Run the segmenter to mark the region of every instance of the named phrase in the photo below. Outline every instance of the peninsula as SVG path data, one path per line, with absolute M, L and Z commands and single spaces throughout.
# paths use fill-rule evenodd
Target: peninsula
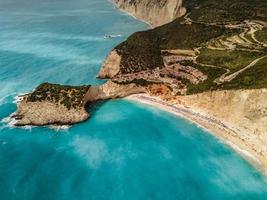
M 97 101 L 113 98 L 119 98 L 137 94 L 128 98 L 138 101 L 154 105 L 173 113 L 191 120 L 206 128 L 235 148 L 249 155 L 250 160 L 262 169 L 267 169 L 267 62 L 267 2 L 260 0 L 236 0 L 230 1 L 208 0 L 159 0 L 155 1 L 149 0 L 140 1 L 114 0 L 117 6 L 140 19 L 148 22 L 153 28 L 149 30 L 135 33 L 126 40 L 114 48 L 107 57 L 97 77 L 109 80 L 101 86 L 63 86 L 46 83 L 39 86 L 31 93 L 25 96 L 18 105 L 18 110 L 15 116 L 16 125 L 74 124 L 85 120 L 90 116 L 86 109 L 87 105 L 92 105 Z

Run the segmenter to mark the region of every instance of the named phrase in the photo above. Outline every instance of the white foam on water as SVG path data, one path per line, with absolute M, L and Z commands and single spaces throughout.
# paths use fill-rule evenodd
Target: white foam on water
M 11 117 L 16 113 L 13 113 L 7 117 L 2 119 L 1 121 L 4 125 L 1 126 L 0 129 L 1 130 L 5 128 L 9 128 L 13 129 L 14 128 L 18 128 L 15 126 L 16 120 L 14 117 Z M 29 130 L 31 131 L 33 127 L 36 127 L 31 125 L 28 125 L 20 127 L 22 129 Z
M 9 128 L 14 128 L 15 126 L 16 120 L 15 119 L 11 117 L 14 113 L 11 114 L 11 115 L 2 119 L 1 121 L 4 125 L 3 124 L 0 128 L 1 130 L 8 127 Z
M 0 130 L 2 130 L 6 128 L 15 128 L 15 124 L 16 122 L 15 118 L 11 117 L 16 113 L 13 113 L 9 115 L 9 116 L 2 119 L 1 122 L 2 123 L 0 127 Z M 20 102 L 22 99 L 21 95 L 23 94 L 21 94 L 16 96 L 15 96 L 13 101 L 11 102 L 14 103 L 15 103 L 15 104 Z M 29 127 L 26 126 L 24 127 L 21 128 L 30 129 Z
M 27 125 L 19 127 L 26 130 L 32 131 L 32 128 L 36 127 L 31 125 L 30 125 Z
M 0 126 L 0 130 L 2 130 L 6 128 L 15 129 L 13 128 L 18 128 L 18 127 L 15 126 L 16 122 L 16 119 L 11 116 L 15 113 L 11 114 L 11 115 L 7 117 L 2 119 L 1 122 L 4 124 Z M 28 125 L 23 126 L 19 127 L 19 128 L 23 129 L 31 131 L 33 130 L 31 129 L 37 126 Z
M 22 101 L 24 97 L 24 95 L 28 94 L 26 93 L 22 93 L 18 94 L 17 96 L 15 96 L 13 101 L 11 102 L 16 104 Z
M 63 132 L 61 131 L 66 132 L 67 132 L 71 126 L 69 125 L 51 125 L 48 127 L 58 132 Z

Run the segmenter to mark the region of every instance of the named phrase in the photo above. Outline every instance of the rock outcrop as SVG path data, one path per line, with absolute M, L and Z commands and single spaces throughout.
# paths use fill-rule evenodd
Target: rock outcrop
M 31 125 L 40 126 L 52 124 L 65 125 L 77 123 L 86 120 L 89 116 L 85 108 L 86 103 L 84 99 L 85 95 L 91 86 L 90 85 L 80 86 L 71 86 L 47 83 L 43 83 L 38 86 L 33 92 L 23 96 L 18 104 L 18 108 L 16 113 L 13 117 L 17 120 L 16 121 L 15 125 L 20 126 L 27 125 Z
M 120 68 L 121 56 L 119 55 L 118 54 L 116 50 L 112 50 L 112 51 L 107 57 L 105 60 L 104 64 L 103 64 L 101 69 L 98 75 L 98 78 L 102 78 L 103 79 L 107 78 L 111 78 L 115 76 L 120 70 Z
M 156 27 L 167 23 L 170 22 L 176 18 L 181 16 L 185 14 L 186 13 L 186 9 L 182 6 L 182 0 L 114 0 L 114 1 L 119 8 L 126 11 L 134 16 L 139 19 L 147 22 L 154 27 Z
M 143 93 L 146 91 L 145 88 L 142 87 L 132 83 L 133 84 L 117 84 L 109 80 L 108 82 L 102 85 L 98 86 L 91 86 L 86 95 L 85 96 L 85 100 L 88 104 L 88 102 L 93 102 L 101 100 L 111 99 L 118 98 L 122 98 L 130 95 L 139 93 Z
M 47 101 L 29 102 L 25 99 L 19 103 L 17 112 L 15 116 L 16 121 L 15 125 L 18 126 L 32 125 L 37 126 L 41 126 L 53 124 L 60 125 L 66 125 L 73 124 L 84 121 L 89 117 L 89 113 L 86 111 L 84 107 L 74 108 L 69 109 L 65 106 L 61 104 L 57 104 L 53 102 Z
M 84 121 L 90 117 L 85 105 L 91 105 L 98 101 L 114 98 L 124 97 L 133 94 L 145 92 L 144 88 L 143 88 L 134 84 L 130 84 L 120 85 L 109 81 L 101 86 L 79 86 L 81 87 L 64 86 L 46 83 L 37 87 L 35 91 L 23 97 L 23 98 L 18 104 L 18 108 L 16 114 L 12 117 L 16 119 L 15 125 L 18 126 L 32 125 L 37 126 L 52 125 L 69 125 Z
M 178 101 L 195 109 L 233 125 L 233 129 L 265 137 L 263 133 L 267 132 L 266 104 L 267 94 L 266 89 L 256 90 L 235 90 L 242 88 L 262 88 L 262 83 L 266 83 L 263 68 L 264 63 L 258 66 L 254 66 L 253 71 L 246 74 L 228 87 L 222 87 L 212 80 L 226 72 L 225 70 L 209 64 L 197 63 L 195 53 L 200 54 L 198 49 L 215 38 L 219 38 L 225 35 L 233 34 L 233 29 L 216 25 L 216 23 L 229 23 L 233 21 L 244 21 L 249 15 L 240 15 L 235 13 L 235 3 L 228 1 L 221 5 L 213 1 L 204 3 L 202 8 L 193 3 L 193 9 L 186 5 L 191 15 L 180 19 L 173 20 L 185 14 L 186 10 L 182 5 L 182 0 L 113 0 L 120 8 L 155 26 L 164 25 L 147 31 L 137 32 L 115 48 L 107 57 L 97 77 L 111 79 L 106 83 L 99 86 L 87 86 L 79 87 L 44 84 L 40 86 L 32 93 L 20 102 L 17 113 L 14 117 L 18 120 L 16 125 L 71 124 L 86 120 L 89 116 L 85 108 L 86 104 L 92 104 L 96 101 L 122 97 L 132 94 L 146 92 L 150 84 L 157 84 L 152 90 L 160 93 L 158 88 L 164 87 L 164 91 L 172 89 L 172 98 L 176 98 L 173 91 L 185 90 L 185 83 L 189 86 L 190 94 L 199 93 L 194 95 L 178 97 Z M 204 92 L 221 88 L 234 90 L 224 91 Z M 163 61 L 168 56 L 171 61 L 168 66 Z M 260 6 L 253 11 L 253 13 L 260 13 Z M 210 17 L 209 23 L 202 22 L 206 17 Z M 163 73 L 163 67 L 169 67 L 167 73 Z M 250 8 L 250 2 L 246 0 L 246 8 Z M 188 49 L 192 50 L 194 55 L 188 55 Z M 228 8 L 232 8 L 231 15 L 227 14 Z M 195 81 L 191 76 L 200 78 Z M 261 78 L 253 78 L 261 74 Z M 210 10 L 210 3 L 214 6 Z M 201 83 L 198 88 L 196 82 Z M 224 55 L 228 59 L 228 54 Z M 173 76 L 175 71 L 177 76 Z M 123 77 L 123 81 L 118 80 Z M 216 18 L 209 16 L 217 16 Z

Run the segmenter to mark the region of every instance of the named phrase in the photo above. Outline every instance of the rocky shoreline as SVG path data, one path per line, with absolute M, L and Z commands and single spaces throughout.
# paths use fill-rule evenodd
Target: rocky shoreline
M 207 129 L 216 136 L 220 138 L 243 156 L 259 169 L 265 173 L 267 169 L 267 151 L 266 147 L 267 139 L 265 135 L 267 131 L 267 106 L 266 102 L 267 96 L 267 90 L 264 88 L 255 89 L 251 88 L 241 90 L 237 88 L 230 90 L 221 89 L 212 91 L 206 91 L 191 95 L 177 95 L 173 96 L 168 93 L 162 94 L 162 92 L 158 92 L 159 86 L 152 91 L 146 91 L 151 95 L 132 95 L 129 99 L 159 107 L 167 111 L 188 119 Z M 124 0 L 121 0 L 118 6 L 125 11 L 133 15 L 139 19 L 144 20 L 154 27 L 161 23 L 151 23 L 146 14 L 140 15 L 137 10 L 142 3 L 136 1 L 136 5 L 129 5 L 129 3 L 122 4 Z M 190 59 L 196 63 L 196 59 L 200 52 L 197 48 L 192 55 L 180 51 L 177 59 L 183 58 Z M 102 68 L 107 68 L 106 63 L 113 62 L 114 65 L 123 59 L 121 57 L 114 62 L 113 53 L 126 48 L 121 45 L 115 49 L 108 57 Z M 183 23 L 191 25 L 193 21 L 187 17 L 183 17 L 187 20 Z M 130 38 L 129 42 L 135 40 L 142 41 L 137 33 L 134 39 Z M 110 73 L 103 73 L 105 77 L 114 78 L 114 74 Z M 128 49 L 136 48 L 130 45 L 123 43 Z M 166 54 L 173 60 L 175 54 Z M 211 25 L 211 24 L 200 21 L 199 24 Z M 119 71 L 119 67 L 112 65 L 115 70 Z M 181 1 L 173 1 L 173 3 L 178 2 L 182 5 Z M 208 70 L 214 69 L 213 66 L 205 65 L 212 68 Z M 147 39 L 144 32 L 143 39 Z M 149 45 L 149 49 L 154 47 Z M 241 38 L 243 33 L 239 34 Z M 140 49 L 141 56 L 143 56 Z M 193 54 L 197 55 L 195 58 Z M 142 97 L 149 97 L 147 99 Z
M 73 108 L 69 109 L 63 105 L 47 101 L 37 102 L 27 102 L 25 99 L 18 103 L 18 109 L 15 115 L 11 116 L 15 119 L 15 126 L 23 126 L 30 125 L 34 126 L 57 125 L 69 125 L 81 122 L 87 120 L 89 116 L 89 114 L 84 107 L 77 108 Z
M 113 81 L 108 81 L 104 84 L 99 86 L 90 86 L 81 96 L 79 100 L 81 103 L 76 106 L 72 105 L 69 108 L 67 104 L 62 103 L 65 99 L 60 99 L 54 102 L 51 97 L 55 91 L 54 84 L 45 83 L 50 88 L 45 91 L 45 93 L 51 95 L 45 98 L 39 99 L 29 100 L 32 96 L 35 93 L 39 95 L 40 89 L 39 85 L 33 92 L 23 96 L 20 101 L 17 102 L 17 109 L 16 113 L 11 117 L 15 119 L 15 126 L 22 126 L 31 125 L 35 126 L 56 125 L 71 125 L 77 123 L 82 122 L 86 120 L 91 116 L 87 109 L 88 105 L 93 105 L 99 101 L 115 98 L 122 98 L 132 94 L 135 94 L 145 92 L 144 88 L 131 84 L 120 85 L 112 82 Z M 63 93 L 62 88 L 60 91 L 56 91 L 59 96 Z M 65 87 L 67 86 L 56 85 L 56 87 Z M 75 88 L 78 92 L 80 87 Z M 68 93 L 69 95 L 73 93 Z
M 187 118 L 208 129 L 217 136 L 236 149 L 244 150 L 253 156 L 252 162 L 257 161 L 259 168 L 266 170 L 267 166 L 266 131 L 267 123 L 267 91 L 260 85 L 254 88 L 240 89 L 240 83 L 244 86 L 251 83 L 252 72 L 245 72 L 244 80 L 236 78 L 237 80 L 233 85 L 234 89 L 230 90 L 231 81 L 221 88 L 216 81 L 221 74 L 229 73 L 230 71 L 208 64 L 196 63 L 200 53 L 199 48 L 195 48 L 195 42 L 200 46 L 210 39 L 204 34 L 200 40 L 194 41 L 195 34 L 190 32 L 192 27 L 196 32 L 202 30 L 211 34 L 213 38 L 221 37 L 224 33 L 232 35 L 231 29 L 229 33 L 227 27 L 212 25 L 199 22 L 191 26 L 193 22 L 189 17 L 184 17 L 184 21 L 176 21 L 165 26 L 167 32 L 162 32 L 173 38 L 169 41 L 170 45 L 179 43 L 185 45 L 183 48 L 161 49 L 166 43 L 166 37 L 162 38 L 162 43 L 158 43 L 158 35 L 148 32 L 136 33 L 127 40 L 113 49 L 106 59 L 97 77 L 108 80 L 104 85 L 78 87 L 49 84 L 38 86 L 35 91 L 25 96 L 18 105 L 18 110 L 14 116 L 17 126 L 32 125 L 38 126 L 55 124 L 68 125 L 84 121 L 91 116 L 86 109 L 88 104 L 93 105 L 95 102 L 115 98 L 122 98 L 134 94 L 146 93 L 150 95 L 149 103 L 160 107 L 166 104 L 166 110 Z M 155 6 L 148 12 L 144 12 L 150 7 L 138 8 L 143 5 L 141 1 L 133 1 L 115 0 L 114 2 L 122 9 L 156 26 L 183 15 L 182 1 L 163 1 Z M 186 35 L 188 44 L 176 39 L 177 33 Z M 177 26 L 188 29 L 191 34 L 188 40 L 187 34 L 175 28 Z M 162 17 L 168 9 L 173 9 L 175 4 L 175 12 L 171 12 L 172 16 Z M 197 93 L 187 96 L 187 90 L 185 86 Z M 247 32 L 241 32 L 240 36 L 235 34 L 235 38 L 242 37 Z M 147 14 L 152 16 L 155 21 L 147 20 Z M 225 51 L 227 51 L 227 45 L 234 45 L 227 40 Z M 156 34 L 161 33 L 162 29 L 155 29 Z M 146 101 L 137 97 L 133 100 Z M 147 6 L 153 1 L 146 0 Z M 253 47 L 252 42 L 246 51 Z M 157 13 L 159 9 L 163 9 L 162 13 Z M 169 35 L 169 29 L 175 33 Z M 220 40 L 221 46 L 226 41 Z M 143 15 L 138 15 L 140 9 Z M 213 86 L 208 89 L 207 84 Z M 261 64 L 257 67 L 262 70 Z M 177 112 L 172 111 L 174 106 Z M 239 45 L 245 45 L 242 41 Z M 260 46 L 259 51 L 264 47 Z M 240 52 L 236 52 L 241 57 Z
M 108 79 L 107 83 L 99 86 L 91 86 L 87 88 L 83 88 L 68 86 L 65 92 L 63 86 L 53 88 L 49 88 L 52 84 L 48 85 L 48 89 L 45 89 L 45 98 L 42 97 L 42 91 L 39 95 L 41 85 L 37 87 L 35 91 L 24 97 L 18 105 L 18 109 L 14 117 L 17 121 L 16 125 L 20 126 L 27 125 L 69 124 L 77 123 L 86 120 L 90 115 L 86 109 L 86 105 L 96 103 L 94 102 L 114 98 L 121 98 L 132 94 L 143 93 L 149 93 L 158 96 L 164 96 L 173 99 L 176 95 L 183 94 L 187 94 L 187 85 L 195 91 L 197 86 L 203 84 L 207 81 L 210 83 L 209 76 L 212 76 L 220 71 L 213 66 L 209 67 L 208 69 L 204 68 L 206 65 L 197 66 L 196 60 L 199 56 L 199 49 L 193 49 L 189 50 L 183 49 L 176 49 L 154 50 L 157 46 L 151 45 L 150 37 L 144 39 L 142 35 L 148 33 L 136 33 L 126 41 L 114 48 L 105 60 L 97 77 L 103 79 Z M 144 15 L 137 17 L 150 22 L 148 17 L 154 20 L 157 25 L 165 23 L 185 14 L 185 9 L 181 0 L 170 1 L 170 0 L 154 2 L 150 0 L 142 1 L 136 1 L 114 0 L 114 3 L 120 8 L 136 16 L 140 12 Z M 170 26 L 182 25 L 184 24 L 179 22 L 170 23 Z M 137 42 L 146 43 L 138 46 Z M 189 22 L 184 28 L 191 26 Z M 72 88 L 77 94 L 71 93 Z M 169 32 L 169 27 L 163 26 Z M 144 13 L 144 9 L 150 11 Z M 187 21 L 191 19 L 186 16 Z M 166 13 L 171 14 L 166 17 Z M 221 70 L 224 75 L 225 70 Z M 138 51 L 137 55 L 134 54 Z

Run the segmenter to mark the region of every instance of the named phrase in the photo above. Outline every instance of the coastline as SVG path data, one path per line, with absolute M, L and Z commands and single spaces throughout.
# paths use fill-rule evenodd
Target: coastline
M 223 119 L 215 118 L 209 111 L 211 110 L 196 110 L 192 104 L 191 106 L 189 101 L 185 106 L 177 102 L 169 103 L 163 100 L 158 97 L 152 96 L 145 94 L 130 95 L 126 99 L 156 107 L 163 110 L 183 118 L 205 130 L 207 133 L 212 135 L 219 139 L 222 142 L 227 145 L 247 161 L 259 171 L 263 173 L 267 177 L 267 149 L 262 145 L 264 145 L 262 141 L 259 142 L 260 138 L 256 138 L 259 136 L 252 135 L 256 132 L 249 132 L 253 130 L 249 129 L 245 130 L 244 127 L 240 127 L 241 124 L 236 124 L 230 120 L 231 121 L 226 121 Z M 138 20 L 140 20 L 136 17 L 132 14 L 120 8 L 111 0 L 110 0 L 120 11 L 124 12 Z M 141 19 L 144 23 L 149 24 L 148 22 Z M 150 25 L 151 29 L 153 27 Z M 245 131 L 246 133 L 241 132 Z M 244 121 L 240 121 L 241 123 Z
M 211 116 L 206 115 L 206 114 L 194 111 L 192 108 L 177 104 L 174 105 L 163 100 L 158 97 L 156 97 L 146 94 L 137 94 L 126 97 L 127 100 L 133 101 L 155 107 L 177 116 L 185 119 L 190 122 L 195 124 L 201 128 L 206 132 L 214 136 L 220 140 L 220 141 L 229 146 L 243 158 L 249 162 L 249 163 L 266 176 L 267 176 L 267 160 L 265 157 L 254 151 L 250 148 L 249 141 L 241 140 L 238 136 L 240 135 L 236 131 L 232 130 L 227 124 Z
M 146 24 L 147 26 L 148 24 L 148 29 L 153 29 L 154 27 L 148 22 L 142 19 L 137 17 L 133 14 L 132 14 L 121 8 L 112 0 L 109 0 L 107 1 L 114 5 L 116 9 L 117 9 L 121 12 L 126 14 L 130 16 L 134 19 L 142 22 Z

